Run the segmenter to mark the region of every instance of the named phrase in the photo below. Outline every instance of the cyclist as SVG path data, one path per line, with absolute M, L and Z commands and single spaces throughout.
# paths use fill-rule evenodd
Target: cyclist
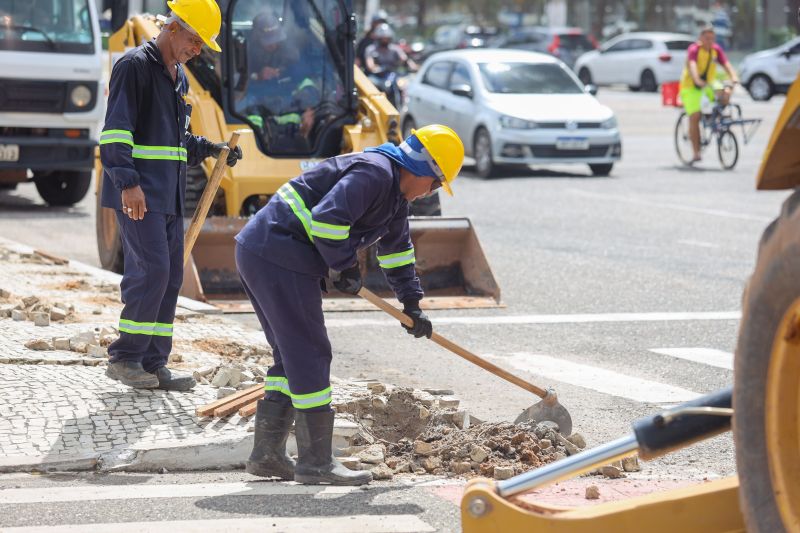
M 721 106 L 727 105 L 734 85 L 738 83 L 738 76 L 723 50 L 715 41 L 715 32 L 713 27 L 709 26 L 701 30 L 698 41 L 689 46 L 687 53 L 687 61 L 683 71 L 680 83 L 680 94 L 686 113 L 689 118 L 689 135 L 693 150 L 693 157 L 690 163 L 701 161 L 700 150 L 700 135 L 701 103 L 704 95 L 711 101 L 718 99 Z M 727 73 L 731 83 L 723 86 L 717 76 L 716 69 L 716 63 L 722 66 Z

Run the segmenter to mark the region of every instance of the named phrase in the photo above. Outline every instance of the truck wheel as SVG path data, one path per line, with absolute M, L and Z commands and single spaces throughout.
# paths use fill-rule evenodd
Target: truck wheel
M 34 174 L 34 181 L 38 192 L 43 199 L 51 206 L 71 206 L 80 201 L 84 198 L 90 186 L 92 173 L 89 171 L 69 171 L 67 172 L 38 172 Z
M 96 236 L 98 248 L 98 253 L 101 265 L 105 269 L 121 274 L 123 271 L 123 252 L 116 215 L 113 209 L 107 208 L 101 206 L 101 197 L 102 181 L 98 188 L 96 200 Z
M 734 413 L 733 429 L 740 486 L 741 507 L 748 531 L 765 533 L 800 532 L 800 444 L 800 325 L 800 230 L 800 192 L 795 192 L 785 201 L 779 217 L 765 230 L 760 243 L 756 265 L 745 291 L 741 324 L 736 352 L 733 401 Z

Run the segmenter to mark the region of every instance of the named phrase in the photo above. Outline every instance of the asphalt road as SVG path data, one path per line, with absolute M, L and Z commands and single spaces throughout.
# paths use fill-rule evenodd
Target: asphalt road
M 755 175 L 783 98 L 760 104 L 738 95 L 746 115 L 765 120 L 750 144 L 743 146 L 737 168 L 724 172 L 711 152 L 696 169 L 680 167 L 673 148 L 672 134 L 678 110 L 661 107 L 659 95 L 602 88 L 598 98 L 616 111 L 623 137 L 623 159 L 608 178 L 592 178 L 586 166 L 561 166 L 509 173 L 488 181 L 476 179 L 467 166 L 455 186 L 456 197 L 443 199 L 444 214 L 471 217 L 501 290 L 504 307 L 498 309 L 431 312 L 438 332 L 533 382 L 554 387 L 574 417 L 575 427 L 593 445 L 628 433 L 632 419 L 732 383 L 731 354 L 735 348 L 742 289 L 754 263 L 757 242 L 765 226 L 775 217 L 788 191 L 756 192 Z M 332 313 L 328 317 L 334 356 L 333 373 L 342 377 L 371 377 L 400 385 L 451 387 L 475 416 L 489 420 L 510 420 L 537 398 L 450 355 L 431 343 L 410 338 L 397 326 L 377 313 Z M 32 185 L 22 185 L 14 193 L 0 193 L 0 235 L 61 255 L 97 265 L 92 195 L 72 209 L 52 209 L 41 204 Z M 723 436 L 645 465 L 645 475 L 698 480 L 734 472 L 733 448 L 729 436 Z M 243 321 L 256 325 L 253 316 L 242 316 Z

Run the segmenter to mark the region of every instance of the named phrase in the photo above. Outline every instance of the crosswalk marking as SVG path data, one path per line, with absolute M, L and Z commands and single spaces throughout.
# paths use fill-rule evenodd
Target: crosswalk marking
M 170 485 L 149 485 L 144 492 L 139 485 L 115 485 L 111 486 L 91 485 L 66 487 L 32 488 L 0 490 L 0 504 L 21 504 L 109 500 L 180 498 L 195 497 L 288 495 L 308 495 L 318 499 L 333 498 L 352 492 L 356 488 L 344 486 L 312 486 L 273 482 L 236 482 L 232 483 L 218 483 Z
M 516 369 L 562 382 L 614 396 L 625 398 L 643 403 L 658 404 L 672 404 L 688 401 L 701 395 L 683 388 L 635 377 L 588 365 L 575 363 L 564 359 L 534 353 L 518 352 L 508 356 L 486 355 L 503 366 L 510 366 Z
M 660 348 L 650 349 L 649 351 L 656 353 L 720 368 L 731 370 L 733 369 L 733 353 L 715 349 L 697 347 L 695 348 Z
M 223 531 L 227 533 L 264 533 L 264 531 L 279 531 L 283 533 L 306 533 L 312 531 L 323 531 L 327 533 L 352 533 L 365 531 L 379 533 L 431 532 L 436 530 L 416 516 L 412 515 L 352 515 L 331 517 L 281 517 L 177 521 L 155 522 L 130 522 L 95 524 L 83 524 L 2 528 L 3 533 L 106 533 L 112 531 L 116 533 L 139 533 L 143 532 L 160 533 L 206 533 L 210 531 Z
M 434 316 L 431 321 L 436 325 L 451 325 L 455 324 L 474 325 L 553 324 L 603 323 L 612 322 L 648 322 L 732 320 L 739 320 L 742 312 L 736 311 L 723 311 L 721 312 L 663 312 L 641 313 L 610 313 L 588 314 L 483 316 L 460 316 L 456 317 Z M 391 319 L 375 318 L 326 318 L 325 325 L 330 328 L 343 327 L 384 326 L 397 326 L 397 321 Z

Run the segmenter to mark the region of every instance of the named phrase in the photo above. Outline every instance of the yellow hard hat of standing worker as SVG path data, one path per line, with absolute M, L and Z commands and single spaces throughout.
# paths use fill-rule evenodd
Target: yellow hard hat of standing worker
M 453 195 L 451 184 L 456 178 L 462 166 L 464 157 L 464 146 L 458 135 L 449 127 L 439 124 L 432 124 L 410 132 L 417 138 L 427 151 L 435 163 L 434 169 L 442 173 L 438 177 L 442 184 L 442 188 L 451 196 Z
M 167 4 L 174 14 L 184 22 L 213 50 L 217 52 L 221 52 L 221 48 L 216 41 L 221 25 L 221 14 L 219 6 L 215 0 L 169 0 Z

